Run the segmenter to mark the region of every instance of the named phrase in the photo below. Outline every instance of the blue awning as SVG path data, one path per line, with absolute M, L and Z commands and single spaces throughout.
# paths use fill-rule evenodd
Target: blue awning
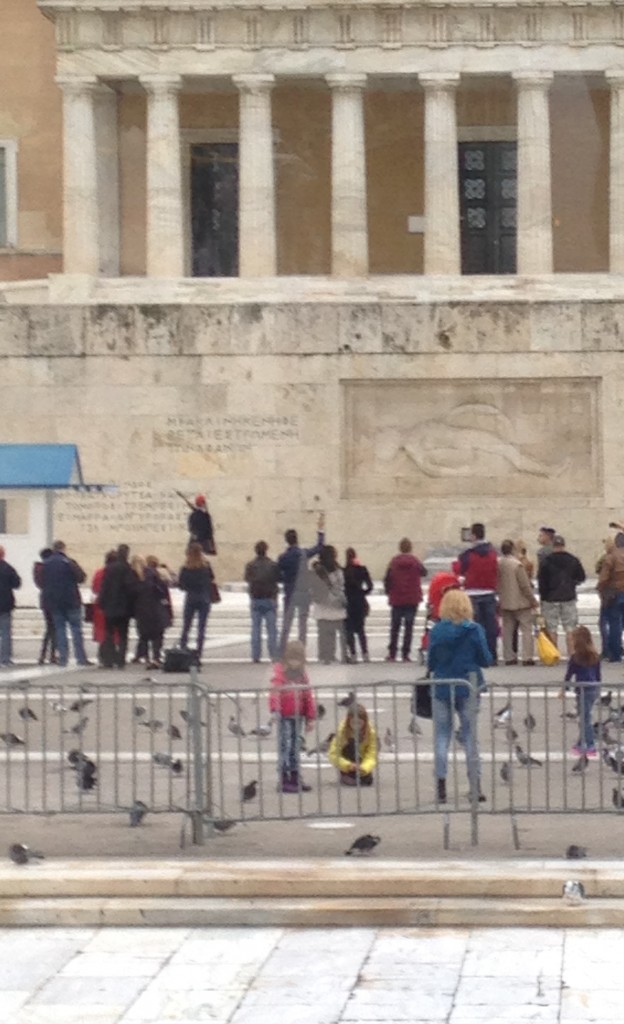
M 83 478 L 78 448 L 75 444 L 0 444 L 0 489 L 68 489 L 101 491 L 115 489 L 105 484 L 87 484 Z

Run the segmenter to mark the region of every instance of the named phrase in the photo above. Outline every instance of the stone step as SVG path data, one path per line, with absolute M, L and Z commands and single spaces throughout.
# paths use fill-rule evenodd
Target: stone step
M 22 868 L 9 864 L 0 869 L 0 926 L 78 925 L 157 926 L 391 926 L 624 926 L 624 868 L 616 861 L 579 862 L 544 860 L 527 861 L 435 862 L 353 860 L 244 861 L 133 861 L 131 865 L 122 860 L 34 862 Z M 587 899 L 573 908 L 561 899 L 563 883 L 570 878 L 583 882 Z

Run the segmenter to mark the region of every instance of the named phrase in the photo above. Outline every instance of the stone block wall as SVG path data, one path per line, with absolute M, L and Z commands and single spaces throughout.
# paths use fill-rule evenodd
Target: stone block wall
M 181 563 L 186 537 L 186 509 L 175 491 L 207 494 L 220 550 L 214 565 L 221 580 L 239 579 L 256 540 L 264 537 L 274 555 L 282 549 L 284 529 L 295 525 L 303 542 L 312 543 L 317 511 L 326 511 L 328 538 L 343 555 L 345 545 L 353 544 L 379 577 L 401 536 L 409 535 L 420 555 L 459 541 L 460 527 L 482 519 L 492 540 L 523 536 L 532 552 L 539 524 L 553 524 L 592 570 L 610 519 L 624 517 L 624 465 L 620 457 L 621 412 L 624 401 L 624 302 L 471 302 L 362 301 L 123 305 L 28 305 L 0 307 L 0 378 L 2 385 L 1 442 L 76 442 L 86 480 L 118 484 L 118 495 L 58 495 L 55 530 L 90 571 L 100 563 L 105 550 L 123 539 L 140 553 L 158 553 L 172 566 Z

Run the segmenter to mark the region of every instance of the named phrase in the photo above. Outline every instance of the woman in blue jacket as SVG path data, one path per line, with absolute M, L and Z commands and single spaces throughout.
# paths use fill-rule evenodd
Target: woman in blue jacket
M 440 619 L 431 630 L 429 642 L 428 665 L 433 680 L 469 679 L 470 674 L 476 674 L 478 692 L 486 687 L 482 668 L 489 666 L 492 661 L 483 627 L 474 621 L 471 599 L 462 591 L 454 589 L 445 594 L 440 604 Z M 444 804 L 447 799 L 446 785 L 448 754 L 453 725 L 453 709 L 459 714 L 461 741 L 465 750 L 469 781 L 476 770 L 475 782 L 479 788 L 479 801 L 485 800 L 479 787 L 480 771 L 478 740 L 470 720 L 476 722 L 479 694 L 471 690 L 470 685 L 432 684 L 432 701 L 435 743 L 435 773 L 437 781 L 437 801 Z

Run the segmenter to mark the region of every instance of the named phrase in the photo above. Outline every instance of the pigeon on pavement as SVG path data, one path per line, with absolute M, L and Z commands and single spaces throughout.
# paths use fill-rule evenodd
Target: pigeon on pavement
M 500 777 L 504 783 L 508 783 L 510 778 L 510 766 L 508 762 L 504 762 L 501 766 L 500 771 Z
M 369 853 L 379 844 L 381 840 L 379 836 L 368 834 L 363 834 L 354 841 L 349 849 L 345 851 L 345 855 L 350 855 L 354 852 L 365 853 Z
M 133 709 L 133 713 L 136 718 L 140 718 L 146 714 L 146 708 L 140 705 L 136 705 Z
M 525 767 L 530 768 L 535 768 L 542 767 L 542 762 L 536 758 L 529 755 L 524 752 L 519 744 L 516 744 L 515 751 L 518 762 Z
M 523 723 L 527 731 L 530 732 L 534 730 L 536 726 L 536 720 L 534 716 L 530 713 L 523 719 Z
M 15 734 L 11 732 L 0 734 L 0 739 L 9 747 L 14 747 L 26 745 L 23 740 Z
M 495 714 L 496 724 L 498 726 L 502 726 L 507 724 L 511 717 L 511 702 L 509 702 Z
M 310 757 L 320 754 L 324 754 L 328 752 L 331 743 L 336 734 L 332 732 L 327 736 L 325 740 L 321 741 L 318 746 L 307 750 L 307 756 Z
M 25 706 L 19 709 L 18 713 L 21 719 L 25 721 L 28 720 L 38 721 L 38 718 L 34 711 L 28 706 Z
M 355 703 L 355 692 L 350 690 L 346 697 L 342 698 L 338 703 L 338 707 L 349 707 Z
M 266 738 L 271 735 L 272 729 L 273 721 L 271 718 L 266 725 L 260 725 L 250 730 L 250 735 L 257 736 L 261 738 Z
M 151 719 L 146 721 L 140 721 L 139 724 L 143 726 L 153 733 L 159 731 L 164 728 L 164 724 L 161 720 L 155 719 Z
M 252 800 L 256 797 L 257 793 L 257 780 L 252 780 L 243 787 L 241 792 L 242 802 L 248 802 Z
M 565 856 L 566 856 L 566 859 L 583 859 L 587 857 L 587 848 L 574 844 L 570 844 L 567 848 Z
M 167 733 L 170 738 L 174 740 L 182 740 L 182 735 L 180 731 L 176 725 L 170 724 L 167 730 Z
M 228 819 L 221 819 L 212 821 L 212 826 L 218 833 L 223 834 L 227 832 L 237 824 L 236 821 Z
M 69 711 L 74 712 L 81 713 L 87 706 L 93 703 L 92 699 L 85 699 L 81 697 L 69 705 Z
M 231 714 L 228 724 L 228 729 L 231 734 L 237 737 L 245 737 L 246 733 L 242 726 L 238 723 L 235 716 Z
M 574 880 L 569 880 L 564 883 L 562 894 L 564 900 L 568 905 L 573 906 L 581 905 L 585 898 L 585 890 L 583 885 L 581 882 Z
M 130 827 L 136 827 L 141 824 L 141 823 L 148 811 L 147 805 L 143 801 L 136 799 L 133 805 L 130 809 L 129 816 L 129 821 Z
M 9 848 L 9 858 L 16 864 L 23 865 L 34 859 L 45 859 L 45 856 L 41 853 L 30 849 L 27 845 L 19 843 L 14 843 Z

